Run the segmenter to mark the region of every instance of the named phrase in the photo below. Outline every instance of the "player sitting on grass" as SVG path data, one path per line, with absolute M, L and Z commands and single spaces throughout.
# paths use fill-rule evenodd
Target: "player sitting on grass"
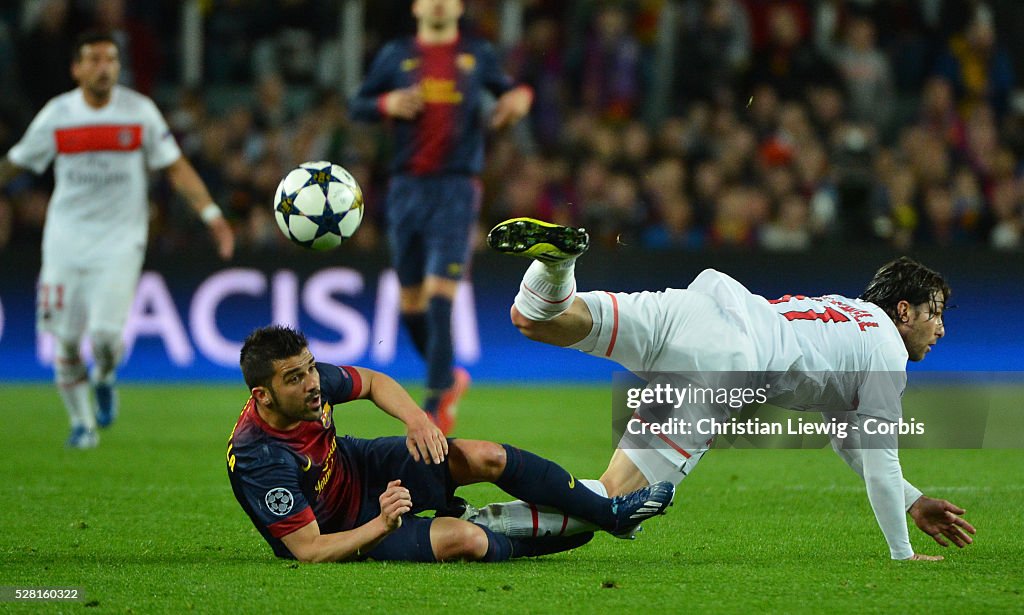
M 834 450 L 864 480 L 869 501 L 894 559 L 938 560 L 942 557 L 915 554 L 910 545 L 905 515 L 908 511 L 920 529 L 946 547 L 949 541 L 961 548 L 972 542 L 973 527 L 960 517 L 965 511 L 947 501 L 929 498 L 903 478 L 897 451 L 897 424 L 901 419 L 907 360 L 920 361 L 944 334 L 943 311 L 951 290 L 941 275 L 906 257 L 880 267 L 860 298 L 786 296 L 773 302 L 753 294 L 731 277 L 710 269 L 701 273 L 687 288 L 644 293 L 576 292 L 574 261 L 589 247 L 586 231 L 520 217 L 497 225 L 488 236 L 488 244 L 497 251 L 533 258 L 511 309 L 511 320 L 527 338 L 611 359 L 642 377 L 717 380 L 739 373 L 771 388 L 768 402 L 788 409 L 821 411 L 825 420 L 846 423 L 845 437 L 830 433 Z M 652 435 L 647 441 L 623 438 L 597 488 L 602 495 L 619 493 L 658 481 L 681 482 L 712 444 L 707 434 L 693 429 L 690 434 Z M 539 515 L 525 503 L 489 507 L 476 520 L 513 535 L 524 531 L 534 535 L 569 533 L 576 527 L 563 514 Z M 714 403 L 688 404 L 674 410 L 673 418 L 683 417 L 692 426 L 702 419 L 725 421 L 737 409 Z
M 236 498 L 277 556 L 313 562 L 365 559 L 431 562 L 461 559 L 491 561 L 546 554 L 576 547 L 588 541 L 593 534 L 548 538 L 516 538 L 494 533 L 485 527 L 452 517 L 422 518 L 416 512 L 447 509 L 458 486 L 490 481 L 517 498 L 556 508 L 610 532 L 630 532 L 640 521 L 664 512 L 675 492 L 672 483 L 659 483 L 616 498 L 605 498 L 582 486 L 559 465 L 507 444 L 446 438 L 399 384 L 384 374 L 359 367 L 339 367 L 315 361 L 302 334 L 284 327 L 270 326 L 253 331 L 241 348 L 241 369 L 251 394 L 230 437 L 227 453 L 228 474 Z M 370 440 L 336 435 L 333 417 L 335 405 L 364 397 L 407 425 L 408 437 L 387 437 Z

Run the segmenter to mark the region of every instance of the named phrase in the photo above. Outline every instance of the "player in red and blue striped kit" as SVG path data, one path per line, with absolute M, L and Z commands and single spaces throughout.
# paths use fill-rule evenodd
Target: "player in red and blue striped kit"
M 557 464 L 512 446 L 473 440 L 448 440 L 395 381 L 383 374 L 358 367 L 341 367 L 315 362 L 303 335 L 285 327 L 271 326 L 253 331 L 242 347 L 240 364 L 251 394 L 231 435 L 227 451 L 227 469 L 235 497 L 278 557 L 312 561 L 336 561 L 367 558 L 427 562 L 457 559 L 496 561 L 556 552 L 585 544 L 593 534 L 570 537 L 520 538 L 501 535 L 481 525 L 453 517 L 420 518 L 416 512 L 449 510 L 457 486 L 489 481 L 524 501 L 552 507 L 582 518 L 607 531 L 627 535 L 642 521 L 664 511 L 675 493 L 671 483 L 658 483 L 624 496 L 603 498 L 584 486 Z M 407 436 L 368 440 L 336 435 L 333 412 L 336 405 L 364 397 L 408 426 Z
M 377 55 L 350 107 L 353 118 L 366 121 L 391 120 L 395 146 L 387 204 L 388 233 L 393 262 L 401 285 L 401 316 L 419 353 L 428 362 L 427 397 L 423 405 L 446 434 L 454 426 L 454 407 L 468 384 L 468 373 L 455 367 L 451 331 L 451 309 L 458 282 L 466 274 L 470 256 L 472 232 L 478 219 L 481 190 L 477 177 L 483 167 L 485 119 L 481 116 L 485 89 L 498 98 L 489 126 L 498 130 L 519 121 L 529 110 L 533 92 L 526 86 L 518 86 L 501 70 L 496 53 L 488 42 L 460 35 L 457 23 L 464 9 L 461 0 L 415 0 L 411 8 L 417 20 L 417 35 L 388 43 Z

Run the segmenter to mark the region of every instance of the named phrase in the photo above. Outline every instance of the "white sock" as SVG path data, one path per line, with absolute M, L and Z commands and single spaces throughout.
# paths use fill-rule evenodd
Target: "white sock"
M 599 529 L 596 525 L 570 516 L 552 507 L 532 505 L 521 500 L 491 504 L 481 509 L 474 522 L 486 526 L 493 531 L 513 537 L 567 536 Z M 584 479 L 576 481 L 607 498 L 605 487 L 598 480 Z
M 575 259 L 571 258 L 564 261 L 553 263 L 533 262 L 525 274 L 514 303 L 519 312 L 528 319 L 535 321 L 544 321 L 553 319 L 565 311 L 571 306 L 576 293 L 576 284 L 574 276 Z
M 68 414 L 72 428 L 83 426 L 88 430 L 96 431 L 95 411 L 93 405 L 92 388 L 88 378 L 86 368 L 80 359 L 72 358 L 66 359 L 57 356 L 55 366 L 55 374 L 56 384 Z

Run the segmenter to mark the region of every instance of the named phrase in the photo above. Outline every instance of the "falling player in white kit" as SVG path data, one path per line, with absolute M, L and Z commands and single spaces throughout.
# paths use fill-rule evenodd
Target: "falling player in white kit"
M 107 427 L 116 418 L 115 370 L 123 353 L 122 334 L 140 274 L 147 241 L 149 210 L 146 176 L 151 169 L 164 169 L 173 188 L 185 199 L 208 226 L 221 258 L 230 259 L 234 249 L 234 234 L 201 179 L 184 156 L 152 99 L 117 84 L 120 71 L 119 51 L 110 33 L 88 32 L 77 39 L 70 70 L 79 87 L 50 100 L 36 116 L 23 136 L 0 163 L 0 188 L 25 169 L 40 174 L 53 162 L 55 187 L 49 203 L 43 235 L 42 262 L 37 301 L 37 328 L 52 334 L 56 341 L 55 380 L 69 415 L 72 431 L 66 445 L 73 448 L 91 448 L 97 445 L 96 426 Z M 91 379 L 78 349 L 85 334 L 89 335 L 95 359 Z
M 512 321 L 527 338 L 608 358 L 642 377 L 700 374 L 703 378 L 738 374 L 772 385 L 769 402 L 788 409 L 821 411 L 824 418 L 859 427 L 831 437 L 834 450 L 865 482 L 867 495 L 893 559 L 937 560 L 942 557 L 915 554 L 910 545 L 905 515 L 908 511 L 920 529 L 946 547 L 949 541 L 961 548 L 972 542 L 973 527 L 959 516 L 965 511 L 947 501 L 929 498 L 903 478 L 897 451 L 897 435 L 868 435 L 861 427 L 865 421 L 894 424 L 901 419 L 906 361 L 921 361 L 944 332 L 942 314 L 951 290 L 939 274 L 908 258 L 898 259 L 881 267 L 859 300 L 831 294 L 823 297 L 786 296 L 773 302 L 751 293 L 737 281 L 715 270 L 705 270 L 685 289 L 638 293 L 576 292 L 573 263 L 589 247 L 586 231 L 519 217 L 497 225 L 488 236 L 488 245 L 501 252 L 533 258 L 511 310 Z M 645 445 L 620 444 L 600 481 L 586 481 L 587 487 L 612 496 L 663 479 L 678 484 L 694 467 L 713 442 L 696 431 L 690 435 L 652 436 Z M 584 528 L 559 514 L 546 515 L 519 502 L 485 507 L 477 520 L 510 532 L 562 533 Z M 725 421 L 730 409 L 720 404 L 691 404 L 681 407 L 691 425 L 701 417 Z

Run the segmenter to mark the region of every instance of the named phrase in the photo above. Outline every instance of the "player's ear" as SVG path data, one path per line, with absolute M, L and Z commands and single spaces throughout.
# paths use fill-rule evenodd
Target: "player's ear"
M 267 387 L 258 386 L 253 388 L 251 392 L 252 396 L 256 401 L 259 404 L 265 407 L 273 407 L 273 397 Z
M 910 322 L 910 314 L 911 304 L 905 300 L 900 300 L 896 306 L 896 320 L 897 324 L 905 324 Z

